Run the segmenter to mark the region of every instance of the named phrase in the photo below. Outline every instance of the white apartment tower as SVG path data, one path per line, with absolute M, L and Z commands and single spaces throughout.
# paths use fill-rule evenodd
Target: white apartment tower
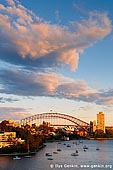
M 99 112 L 97 115 L 97 131 L 98 129 L 103 130 L 104 134 L 105 132 L 105 116 L 103 112 Z

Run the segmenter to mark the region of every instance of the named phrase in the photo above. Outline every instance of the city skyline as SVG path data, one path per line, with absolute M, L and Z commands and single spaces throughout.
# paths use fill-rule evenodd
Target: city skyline
M 39 113 L 50 112 L 50 111 L 69 114 L 88 122 L 96 119 L 96 114 L 99 112 L 104 112 L 106 116 L 106 125 L 113 125 L 113 120 L 110 119 L 113 115 L 113 81 L 112 77 L 113 67 L 112 46 L 113 42 L 113 16 L 112 12 L 113 6 L 113 2 L 104 0 L 95 0 L 95 2 L 88 1 L 71 0 L 67 1 L 63 0 L 48 1 L 40 0 L 34 2 L 25 0 L 1 0 L 0 3 L 0 78 L 0 121 L 6 119 L 12 119 L 17 120 Z

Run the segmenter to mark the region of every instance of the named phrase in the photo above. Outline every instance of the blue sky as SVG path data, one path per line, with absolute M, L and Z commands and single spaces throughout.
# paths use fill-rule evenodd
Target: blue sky
M 83 120 L 88 122 L 91 120 L 96 119 L 96 114 L 100 111 L 105 112 L 106 118 L 106 125 L 113 125 L 111 118 L 113 115 L 113 81 L 112 77 L 113 69 L 113 58 L 112 54 L 113 42 L 113 15 L 112 11 L 113 7 L 113 1 L 97 0 L 93 1 L 89 0 L 84 1 L 78 0 L 46 0 L 48 1 L 40 0 L 29 1 L 25 0 L 16 1 L 18 0 L 0 0 L 0 120 L 7 119 L 13 119 L 17 120 L 31 115 L 50 111 L 70 114 Z

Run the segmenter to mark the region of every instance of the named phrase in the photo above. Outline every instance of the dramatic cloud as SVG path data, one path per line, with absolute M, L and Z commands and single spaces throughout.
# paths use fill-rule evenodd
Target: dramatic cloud
M 29 113 L 30 112 L 22 108 L 12 107 L 0 107 L 0 120 L 6 120 L 11 119 L 16 120 L 20 120 L 20 118 L 21 116 L 21 119 L 27 117 L 27 116 L 31 116 L 31 114 Z
M 72 81 L 71 79 L 67 78 L 64 77 L 53 73 L 45 73 L 37 72 L 39 73 L 33 72 L 32 72 L 21 70 L 1 70 L 0 73 L 0 78 L 1 86 L 2 86 L 0 90 L 1 93 L 12 94 L 24 96 L 50 96 L 55 95 L 55 92 L 59 85 L 63 82 L 67 82 Z
M 112 105 L 113 103 L 113 89 L 111 89 L 107 91 L 101 91 L 93 89 L 84 81 L 74 80 L 70 78 L 57 74 L 36 72 L 32 72 L 20 70 L 1 70 L 0 73 L 0 81 L 2 85 L 0 92 L 1 93 L 18 95 L 19 96 L 47 96 L 61 98 L 65 98 L 78 101 L 82 101 L 90 103 L 94 103 L 102 105 Z
M 72 21 L 67 25 L 61 25 L 60 17 L 58 12 L 56 12 L 56 16 L 59 21 L 60 25 L 45 21 L 37 16 L 31 11 L 26 8 L 17 0 L 7 0 L 0 4 L 0 63 L 2 67 L 0 69 L 0 103 L 18 101 L 14 98 L 3 97 L 2 94 L 8 95 L 14 95 L 31 97 L 40 96 L 47 96 L 59 98 L 64 98 L 79 101 L 84 101 L 90 103 L 109 105 L 113 105 L 113 89 L 106 91 L 102 91 L 96 90 L 90 87 L 85 81 L 80 80 L 75 80 L 56 73 L 59 70 L 55 70 L 55 68 L 59 68 L 63 66 L 69 66 L 72 72 L 77 69 L 79 61 L 80 53 L 83 53 L 85 49 L 91 46 L 112 32 L 112 25 L 111 21 L 106 13 L 91 12 L 87 18 L 82 18 L 80 22 Z M 12 110 L 9 117 L 16 118 L 17 118 L 20 112 L 24 114 L 24 110 L 16 112 L 16 111 Z M 14 117 L 13 117 L 13 113 L 18 114 Z M 9 115 L 6 111 L 6 116 Z M 25 67 L 18 67 L 23 66 Z
M 72 71 L 76 70 L 78 66 L 79 54 L 84 51 L 84 49 L 92 45 L 99 40 L 100 40 L 106 36 L 112 31 L 112 27 L 111 22 L 106 13 L 99 13 L 95 12 L 90 13 L 88 20 L 83 20 L 79 23 L 74 21 L 68 26 L 61 26 L 49 23 L 45 21 L 37 16 L 31 11 L 25 8 L 19 1 L 15 0 L 7 0 L 7 5 L 0 4 L 0 52 L 1 50 L 0 58 L 8 62 L 12 62 L 16 64 L 25 64 L 26 62 L 30 64 L 29 60 L 37 66 L 50 67 L 56 66 L 60 66 L 63 64 L 69 65 Z

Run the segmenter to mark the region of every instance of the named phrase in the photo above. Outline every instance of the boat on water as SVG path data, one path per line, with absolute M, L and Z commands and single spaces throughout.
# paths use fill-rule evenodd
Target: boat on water
M 24 158 L 31 158 L 33 156 L 29 155 L 25 155 Z
M 88 148 L 85 144 L 83 148 L 84 149 L 88 149 Z
M 98 151 L 101 149 L 98 147 L 95 149 Z
M 46 153 L 45 156 L 52 156 L 52 154 L 48 153 Z
M 58 152 L 54 151 L 53 154 L 58 154 Z
M 53 160 L 53 158 L 48 157 L 47 160 Z
M 85 153 L 87 149 L 84 149 L 84 151 Z
M 61 151 L 60 147 L 58 145 L 59 143 L 57 143 L 57 147 L 57 151 Z M 60 144 L 61 144 L 62 143 L 60 143 Z
M 61 144 L 61 142 L 58 142 L 58 144 Z
M 71 156 L 79 156 L 79 154 L 77 153 L 72 153 Z
M 67 147 L 71 147 L 68 143 L 67 146 Z
M 71 156 L 79 156 L 78 151 L 77 149 L 76 152 L 72 153 Z
M 13 160 L 20 160 L 22 158 L 20 157 L 17 156 L 13 157 Z
M 83 143 L 84 142 L 80 140 L 79 143 Z

